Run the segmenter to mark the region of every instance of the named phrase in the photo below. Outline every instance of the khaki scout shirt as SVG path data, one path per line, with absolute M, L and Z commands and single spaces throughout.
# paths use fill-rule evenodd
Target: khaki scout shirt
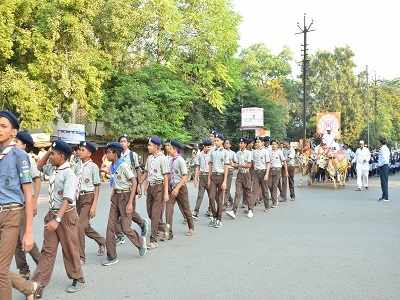
M 30 162 L 31 169 L 32 179 L 39 178 L 40 178 L 41 175 L 39 170 L 38 170 L 36 162 L 34 158 L 28 154 Z
M 110 172 L 112 178 L 111 183 L 112 183 L 112 187 L 116 190 L 120 190 L 129 191 L 131 188 L 132 184 L 132 180 L 135 176 L 132 170 L 131 166 L 124 161 L 122 161 L 118 166 L 118 167 L 115 172 L 115 173 Z
M 276 150 L 272 150 L 270 151 L 271 161 L 271 167 L 274 168 L 281 168 L 283 164 L 286 160 L 283 154 L 282 150 L 278 149 Z
M 236 153 L 233 151 L 229 149 L 228 151 L 226 148 L 225 152 L 226 151 L 229 161 L 229 169 L 232 170 L 234 169 L 233 164 L 236 160 Z
M 269 152 L 266 148 L 262 148 L 260 149 L 254 149 L 253 151 L 253 155 L 252 159 L 254 164 L 254 169 L 257 170 L 265 170 L 267 169 L 267 165 L 270 161 L 270 156 Z
M 162 182 L 164 179 L 164 175 L 168 174 L 169 172 L 168 165 L 168 161 L 167 159 L 163 153 L 160 152 L 154 155 L 150 155 L 146 161 L 145 170 L 148 174 L 147 178 L 150 184 L 151 183 L 152 184 L 158 182 Z
M 226 150 L 222 147 L 220 147 L 211 152 L 210 159 L 210 164 L 212 164 L 212 170 L 211 168 L 212 173 L 224 173 L 224 171 L 225 165 L 229 165 L 230 163 L 228 155 Z
M 199 168 L 201 173 L 208 173 L 209 169 L 210 153 L 209 151 L 207 154 L 202 151 L 196 157 L 195 161 L 195 165 L 200 167 Z
M 67 198 L 71 206 L 76 206 L 76 199 L 78 192 L 78 181 L 77 177 L 72 170 L 69 162 L 65 162 L 65 163 L 57 168 L 47 163 L 43 168 L 44 173 L 49 176 L 49 197 L 50 195 L 49 203 L 50 209 L 57 210 L 61 208 L 63 204 L 65 198 Z
M 77 170 L 77 174 L 79 181 L 79 187 L 80 192 L 93 192 L 95 188 L 95 186 L 99 185 L 101 182 L 100 178 L 99 169 L 97 165 L 91 160 L 88 161 L 81 164 L 79 170 Z
M 169 183 L 171 187 L 175 187 L 178 183 L 179 184 L 182 179 L 182 177 L 188 174 L 188 171 L 186 162 L 182 156 L 178 155 L 175 157 L 171 157 L 170 160 L 170 183 Z
M 236 154 L 236 161 L 239 166 L 239 168 L 243 165 L 249 163 L 251 163 L 252 159 L 252 153 L 248 150 L 241 151 L 239 150 Z

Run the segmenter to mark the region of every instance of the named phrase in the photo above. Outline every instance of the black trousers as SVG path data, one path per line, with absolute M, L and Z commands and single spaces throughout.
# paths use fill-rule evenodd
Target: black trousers
M 382 198 L 388 200 L 388 183 L 389 171 L 389 167 L 387 164 L 380 167 L 379 166 L 379 171 L 381 186 L 382 194 Z

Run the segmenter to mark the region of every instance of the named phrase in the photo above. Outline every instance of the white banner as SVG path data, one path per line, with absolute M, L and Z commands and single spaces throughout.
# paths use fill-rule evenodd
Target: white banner
M 85 141 L 85 126 L 81 124 L 78 124 L 66 123 L 57 128 L 57 136 L 63 141 L 72 144 L 78 144 L 82 141 Z
M 256 128 L 263 127 L 264 125 L 264 112 L 263 108 L 251 107 L 249 108 L 242 108 L 241 111 L 241 127 L 244 128 L 254 129 Z

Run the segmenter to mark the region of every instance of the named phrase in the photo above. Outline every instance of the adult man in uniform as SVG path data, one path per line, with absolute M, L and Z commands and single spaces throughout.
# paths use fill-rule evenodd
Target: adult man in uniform
M 278 207 L 278 187 L 282 174 L 285 176 L 288 176 L 287 169 L 286 160 L 282 152 L 278 147 L 278 143 L 276 141 L 272 141 L 271 145 L 272 147 L 270 154 L 270 161 L 271 165 L 269 174 L 268 183 L 269 188 L 273 204 L 272 208 Z M 283 174 L 282 171 L 282 166 L 284 169 Z
M 149 184 L 147 192 L 147 200 L 146 202 L 148 215 L 151 220 L 151 230 L 150 243 L 148 247 L 150 249 L 154 249 L 158 247 L 158 231 L 161 218 L 163 213 L 164 203 L 169 200 L 169 184 L 168 179 L 169 171 L 167 165 L 167 160 L 161 149 L 161 139 L 156 136 L 149 138 L 148 146 L 149 156 L 146 161 L 144 179 L 148 180 Z
M 207 191 L 208 199 L 210 196 L 208 185 L 208 180 L 209 164 L 212 141 L 207 139 L 203 141 L 202 146 L 203 144 L 203 150 L 196 156 L 195 163 L 196 168 L 195 173 L 195 177 L 194 181 L 195 185 L 198 185 L 198 194 L 196 203 L 194 211 L 192 215 L 194 219 L 199 219 L 199 212 L 200 208 L 204 195 L 204 191 Z
M 224 147 L 227 153 L 229 161 L 228 169 L 227 188 L 224 199 L 224 207 L 228 207 L 233 205 L 233 199 L 231 195 L 231 188 L 233 176 L 234 166 L 233 166 L 236 159 L 235 154 L 235 152 L 231 150 L 231 143 L 229 139 L 225 139 L 224 143 Z
M 100 181 L 100 174 L 98 166 L 91 160 L 91 156 L 96 152 L 97 148 L 96 144 L 88 141 L 82 141 L 80 145 L 78 152 L 81 162 L 80 167 L 77 172 L 79 184 L 79 195 L 77 203 L 77 209 L 79 217 L 79 229 L 80 251 L 80 256 L 82 263 L 85 263 L 86 258 L 85 251 L 85 235 L 92 239 L 97 243 L 98 247 L 97 256 L 103 256 L 104 254 L 106 240 L 96 231 L 90 226 L 90 220 L 96 216 L 97 203 L 98 203 L 101 179 Z
M 355 156 L 353 159 L 351 163 L 356 163 L 357 183 L 357 187 L 356 191 L 361 191 L 363 186 L 364 186 L 367 191 L 368 189 L 369 165 L 369 162 L 371 158 L 371 155 L 369 150 L 365 145 L 363 140 L 359 141 L 360 146 L 356 151 Z
M 282 185 L 285 185 L 285 182 L 288 182 L 288 185 L 290 193 L 290 198 L 293 202 L 295 200 L 295 196 L 294 179 L 296 164 L 296 152 L 293 146 L 287 141 L 285 141 L 284 146 L 283 154 L 284 154 L 287 164 L 287 169 L 288 175 L 286 178 L 289 180 L 285 181 L 285 177 L 283 177 L 282 181 Z M 284 173 L 284 167 L 282 170 L 283 170 Z
M 252 159 L 250 151 L 246 149 L 247 143 L 248 142 L 246 138 L 240 138 L 239 150 L 236 154 L 236 162 L 235 166 L 238 168 L 238 172 L 236 182 L 236 188 L 235 199 L 232 210 L 226 212 L 229 216 L 235 219 L 239 204 L 243 196 L 243 201 L 248 207 L 248 212 L 247 216 L 251 218 L 253 217 L 254 199 L 251 195 L 251 179 L 250 170 Z
M 389 167 L 390 163 L 390 158 L 391 154 L 389 148 L 387 147 L 385 138 L 380 138 L 381 147 L 379 151 L 378 158 L 378 168 L 380 179 L 382 194 L 382 196 L 377 200 L 379 201 L 389 202 L 388 189 Z
M 137 213 L 135 209 L 136 205 L 135 197 L 136 195 L 137 179 L 129 165 L 120 157 L 123 149 L 119 143 L 114 142 L 108 144 L 106 152 L 108 161 L 109 159 L 112 163 L 110 169 L 110 185 L 112 189 L 111 194 L 111 202 L 106 235 L 107 260 L 103 262 L 102 266 L 110 266 L 119 262 L 117 257 L 116 246 L 117 241 L 116 236 L 117 225 L 119 221 L 122 226 L 122 233 L 127 236 L 130 241 L 138 250 L 140 256 L 143 257 L 147 252 L 145 235 L 140 236 L 135 230 L 131 228 L 132 216 Z
M 23 150 L 19 149 L 12 144 L 13 139 L 16 135 L 19 128 L 19 123 L 17 118 L 12 112 L 6 111 L 0 111 L 0 173 L 1 177 L 0 184 L 0 300 L 12 300 L 11 285 L 11 281 L 14 281 L 13 277 L 18 275 L 10 273 L 9 269 L 19 236 L 21 222 L 25 219 L 25 226 L 24 235 L 22 239 L 22 247 L 24 251 L 29 251 L 33 248 L 32 227 L 34 205 L 32 197 L 32 179 L 30 165 L 28 156 Z M 32 295 L 34 292 L 34 288 L 32 284 Z
M 69 293 L 73 293 L 77 292 L 83 288 L 85 283 L 80 260 L 79 251 L 75 251 L 79 249 L 78 226 L 78 222 L 79 218 L 76 209 L 76 202 L 78 187 L 78 181 L 68 161 L 72 152 L 71 147 L 66 143 L 62 141 L 54 141 L 52 146 L 43 158 L 38 161 L 38 169 L 43 171 L 49 178 L 49 211 L 44 219 L 45 226 L 44 235 L 44 239 L 41 254 L 37 268 L 32 279 L 40 283 L 40 290 L 39 295 L 41 298 L 44 287 L 48 285 L 54 266 L 59 242 L 61 244 L 65 269 L 68 276 L 72 280 L 72 284 L 65 290 Z M 48 164 L 48 159 L 51 164 Z
M 188 178 L 188 171 L 186 163 L 183 157 L 179 153 L 184 147 L 178 142 L 174 140 L 170 142 L 171 147 L 168 147 L 168 155 L 171 157 L 170 162 L 170 170 L 169 185 L 170 189 L 169 200 L 166 204 L 166 220 L 169 225 L 169 239 L 173 239 L 173 233 L 172 228 L 173 222 L 173 218 L 175 203 L 177 202 L 180 210 L 185 220 L 188 225 L 188 230 L 186 233 L 187 236 L 192 236 L 194 232 L 194 225 L 189 203 L 187 186 L 186 185 Z
M 253 151 L 252 161 L 253 161 L 254 174 L 252 184 L 253 196 L 255 202 L 258 195 L 254 192 L 259 188 L 261 189 L 262 198 L 264 203 L 265 211 L 266 213 L 269 209 L 269 202 L 270 198 L 268 192 L 268 187 L 267 182 L 269 173 L 270 163 L 270 156 L 268 150 L 264 148 L 263 141 L 261 137 L 256 137 L 255 142 L 255 148 Z
M 16 146 L 20 149 L 25 151 L 28 155 L 30 163 L 33 183 L 33 196 L 32 196 L 34 207 L 34 217 L 37 213 L 37 204 L 41 186 L 41 174 L 37 168 L 36 161 L 29 154 L 34 145 L 33 139 L 29 132 L 25 131 L 18 131 L 16 138 Z M 15 261 L 20 274 L 25 278 L 28 279 L 30 278 L 30 269 L 26 259 L 26 255 L 22 248 L 22 241 L 24 226 L 23 222 L 20 227 L 20 236 L 18 240 L 15 255 Z M 39 262 L 40 252 L 35 242 L 32 249 L 29 253 L 36 264 Z
M 222 226 L 222 219 L 223 203 L 224 193 L 226 192 L 227 186 L 228 169 L 230 162 L 226 151 L 223 147 L 224 136 L 220 133 L 216 133 L 214 142 L 216 149 L 211 153 L 209 162 L 210 166 L 209 170 L 208 183 L 210 191 L 210 204 L 213 216 L 212 215 L 210 222 L 208 226 L 218 228 Z

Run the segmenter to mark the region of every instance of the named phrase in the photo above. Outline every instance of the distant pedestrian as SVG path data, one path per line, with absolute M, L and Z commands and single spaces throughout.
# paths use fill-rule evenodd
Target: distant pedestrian
M 380 178 L 382 194 L 378 201 L 382 201 L 382 200 L 386 202 L 389 201 L 388 190 L 389 165 L 390 163 L 390 151 L 386 144 L 386 140 L 383 138 L 380 139 L 381 146 L 378 157 L 378 165 Z

